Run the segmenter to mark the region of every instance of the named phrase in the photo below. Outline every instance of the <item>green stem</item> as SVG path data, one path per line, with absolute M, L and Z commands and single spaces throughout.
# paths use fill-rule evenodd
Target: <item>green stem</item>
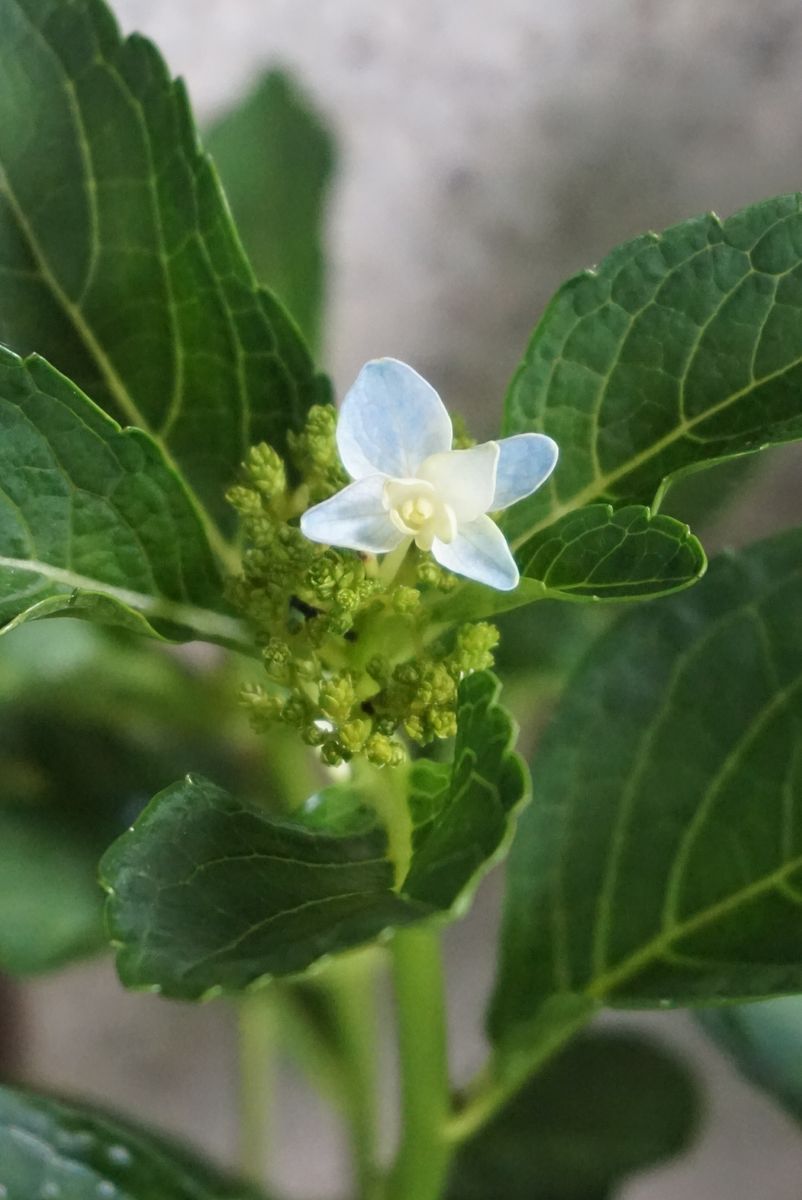
M 349 955 L 329 968 L 327 979 L 336 1019 L 340 1054 L 339 1061 L 343 1102 L 350 1129 L 357 1193 L 361 1200 L 371 1200 L 376 1196 L 379 1183 L 376 1155 L 377 1131 L 377 1072 L 378 1036 L 375 1005 L 374 955 L 369 951 L 362 954 Z
M 534 1035 L 526 1050 L 513 1055 L 507 1054 L 502 1066 L 497 1059 L 491 1058 L 488 1064 L 469 1087 L 463 1107 L 449 1119 L 445 1136 L 455 1146 L 469 1138 L 496 1115 L 539 1070 L 585 1025 L 596 1010 L 596 1005 L 578 1000 L 561 1020 L 545 1023 L 538 1036 Z
M 276 1043 L 276 1021 L 272 998 L 265 991 L 244 998 L 239 1005 L 239 1067 L 240 1167 L 244 1177 L 258 1185 L 263 1182 L 269 1146 L 270 1112 L 274 1081 L 274 1054 Z
M 400 1067 L 401 1071 L 402 1127 L 400 1147 L 388 1184 L 388 1200 L 439 1200 L 445 1182 L 452 1148 L 446 1133 L 449 1114 L 449 1092 L 446 1035 L 446 1016 L 439 937 L 432 929 L 420 926 L 396 932 L 391 944 L 397 1009 Z

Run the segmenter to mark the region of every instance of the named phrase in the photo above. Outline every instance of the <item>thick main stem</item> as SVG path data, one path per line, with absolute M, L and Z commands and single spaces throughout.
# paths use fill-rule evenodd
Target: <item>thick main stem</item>
M 242 999 L 239 1009 L 239 1092 L 240 1168 L 245 1178 L 257 1184 L 263 1184 L 269 1145 L 270 1116 L 274 1081 L 274 1054 L 276 1039 L 276 1015 L 270 994 L 263 992 Z
M 400 1061 L 402 1126 L 399 1151 L 388 1182 L 388 1200 L 439 1200 L 445 1182 L 451 1150 L 446 1130 L 449 1114 L 449 1094 L 444 986 L 438 934 L 427 927 L 415 927 L 396 932 L 392 944 Z

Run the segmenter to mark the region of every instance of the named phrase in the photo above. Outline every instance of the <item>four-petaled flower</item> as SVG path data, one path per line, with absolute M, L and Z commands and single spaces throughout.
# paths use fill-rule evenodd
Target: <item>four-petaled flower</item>
M 452 450 L 452 422 L 437 392 L 412 368 L 390 357 L 367 362 L 343 401 L 335 434 L 342 463 L 354 482 L 302 515 L 301 530 L 309 540 L 375 554 L 387 553 L 413 541 L 447 569 L 500 590 L 514 589 L 520 577 L 504 535 L 488 514 L 505 508 L 535 491 L 550 475 L 559 457 L 556 442 L 543 434 L 527 433 L 461 450 Z

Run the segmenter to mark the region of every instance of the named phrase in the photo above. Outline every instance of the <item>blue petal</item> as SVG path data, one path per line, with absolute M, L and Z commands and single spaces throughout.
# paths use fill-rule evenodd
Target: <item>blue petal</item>
M 343 401 L 337 425 L 337 444 L 343 464 L 353 479 L 360 479 L 379 473 L 396 477 L 413 477 L 423 460 L 433 454 L 450 451 L 452 442 L 452 427 L 450 418 L 436 391 L 410 367 L 392 358 L 384 358 L 367 362 Z
M 489 511 L 495 511 L 508 507 L 537 490 L 548 478 L 556 465 L 559 453 L 557 444 L 548 436 L 535 433 L 527 433 L 503 439 L 497 443 L 500 451 L 496 477 L 496 490 Z
M 445 543 L 435 539 L 432 548 L 433 556 L 442 566 L 454 572 L 499 590 L 506 591 L 514 589 L 519 581 L 519 571 L 508 545 L 501 531 L 489 516 L 484 515 L 471 522 L 459 527 L 459 532 L 452 542 Z
M 312 541 L 371 553 L 385 553 L 399 545 L 405 535 L 394 526 L 383 506 L 384 476 L 374 475 L 351 484 L 329 499 L 309 509 L 302 515 L 300 525 L 302 533 Z

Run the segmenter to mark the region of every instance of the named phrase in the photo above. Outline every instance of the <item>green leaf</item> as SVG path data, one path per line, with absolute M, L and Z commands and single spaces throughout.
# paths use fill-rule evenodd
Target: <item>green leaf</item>
M 772 1096 L 797 1120 L 802 1120 L 802 996 L 789 996 L 750 1005 L 731 1005 L 703 1010 L 699 1015 L 702 1025 L 724 1051 L 730 1055 L 744 1076 Z
M 569 513 L 527 541 L 515 554 L 522 575 L 518 587 L 510 592 L 495 592 L 481 585 L 464 584 L 433 607 L 435 616 L 454 621 L 475 619 L 509 611 L 545 598 L 616 601 L 651 598 L 683 589 L 697 581 L 706 571 L 707 561 L 702 546 L 686 525 L 636 504 L 615 511 L 610 505 L 596 504 Z
M 350 797 L 333 811 L 333 831 L 275 819 L 200 778 L 188 778 L 155 798 L 132 829 L 111 846 L 100 867 L 109 896 L 107 911 L 110 933 L 119 948 L 118 968 L 124 984 L 188 999 L 241 990 L 264 978 L 299 973 L 325 956 L 373 940 L 393 928 L 426 918 L 448 916 L 462 911 L 481 876 L 506 849 L 515 815 L 527 792 L 522 761 L 509 749 L 513 731 L 510 719 L 495 701 L 497 684 L 487 673 L 472 676 L 461 684 L 459 726 L 452 767 L 416 763 L 411 778 L 413 821 L 411 854 L 400 888 L 393 887 L 399 862 L 392 857 L 383 828 L 355 828 Z
M 632 506 L 614 511 L 610 505 L 598 504 L 570 513 L 527 542 L 517 553 L 524 579 L 541 581 L 549 593 L 569 597 L 613 600 L 646 598 L 681 589 L 697 581 L 705 571 L 707 563 L 702 546 L 686 526 L 668 516 L 654 515 L 644 506 Z
M 646 1169 L 684 1150 L 696 1131 L 700 1100 L 692 1077 L 668 1052 L 636 1034 L 625 1032 L 600 1032 L 581 1035 L 553 1060 L 485 1127 L 459 1150 L 449 1183 L 446 1200 L 590 1200 L 611 1200 L 623 1180 L 633 1172 Z
M 321 324 L 325 261 L 322 238 L 325 204 L 335 161 L 333 139 L 306 98 L 289 77 L 279 70 L 269 71 L 240 106 L 224 116 L 207 133 L 206 144 L 218 168 L 239 231 L 258 279 L 270 287 L 293 315 L 311 346 L 318 345 Z
M 512 676 L 517 684 L 523 676 L 539 677 L 544 686 L 551 688 L 561 683 L 575 668 L 591 644 L 617 615 L 614 605 L 568 605 L 556 600 L 538 602 L 537 609 L 516 609 L 500 615 L 495 621 L 502 637 L 495 653 L 495 665 L 500 675 L 507 680 Z
M 31 1200 L 35 1197 L 57 1197 L 61 1200 L 211 1200 L 257 1200 L 256 1192 L 235 1183 L 197 1156 L 130 1122 L 125 1122 L 92 1108 L 38 1096 L 25 1091 L 0 1086 L 0 1176 L 5 1200 Z
M 536 803 L 524 815 L 510 859 L 502 958 L 492 1017 L 494 1036 L 503 1042 L 518 1037 L 548 997 L 574 994 L 594 1003 L 644 1006 L 755 998 L 802 988 L 802 824 L 796 819 L 802 781 L 799 751 L 802 710 L 802 532 L 795 531 L 715 562 L 706 580 L 688 594 L 630 614 L 598 641 L 572 680 L 533 764 Z
M 200 150 L 183 86 L 171 80 L 154 46 L 137 35 L 123 40 L 103 0 L 77 0 L 55 5 L 46 0 L 0 0 L 0 339 L 21 353 L 41 352 L 116 418 L 149 431 L 184 473 L 215 521 L 230 529 L 234 519 L 223 498 L 249 445 L 264 439 L 283 449 L 287 431 L 299 427 L 309 404 L 328 397 L 327 386 L 316 376 L 299 334 L 274 299 L 259 289 L 241 248 L 210 160 Z M 210 535 L 222 554 L 226 549 L 210 521 Z
M 3 644 L 3 650 L 20 641 L 26 660 L 27 679 L 0 692 L 0 972 L 27 974 L 50 970 L 107 946 L 102 916 L 103 894 L 97 882 L 97 863 L 104 850 L 133 820 L 151 795 L 194 761 L 242 786 L 245 782 L 219 737 L 219 707 L 207 715 L 209 677 L 188 674 L 173 658 L 116 643 L 87 646 L 66 669 L 47 669 L 76 623 L 62 623 L 57 638 L 43 638 L 42 629 L 24 629 Z
M 122 429 L 45 361 L 35 356 L 23 361 L 0 346 L 0 478 L 3 484 L 0 511 L 0 632 L 29 619 L 64 614 L 122 625 L 136 632 L 171 638 L 199 637 L 228 643 L 243 636 L 238 623 L 222 610 L 221 581 L 200 521 L 183 485 L 148 434 L 136 429 Z
M 509 391 L 506 414 L 506 433 L 536 429 L 554 437 L 561 449 L 560 463 L 547 485 L 511 511 L 507 528 L 519 541 L 575 509 L 596 501 L 652 504 L 671 477 L 718 460 L 802 437 L 802 211 L 797 194 L 768 200 L 741 211 L 723 222 L 712 214 L 684 222 L 658 236 L 650 234 L 618 247 L 598 268 L 573 278 L 557 293 L 537 327 Z

